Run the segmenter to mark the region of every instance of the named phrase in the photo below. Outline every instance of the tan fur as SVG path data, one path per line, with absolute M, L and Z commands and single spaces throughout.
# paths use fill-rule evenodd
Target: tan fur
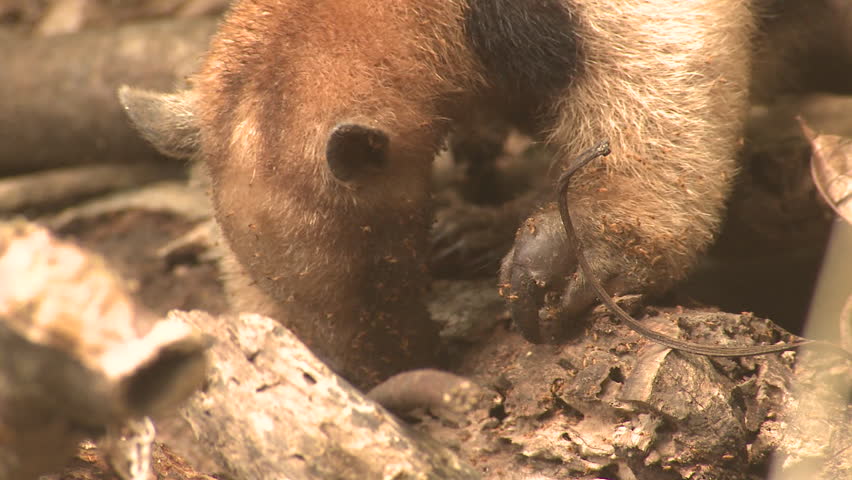
M 749 2 L 737 0 L 704 0 L 684 2 L 636 0 L 585 0 L 572 2 L 577 8 L 586 59 L 584 74 L 566 90 L 558 107 L 559 120 L 548 137 L 569 159 L 603 139 L 610 139 L 613 154 L 577 174 L 569 200 L 594 267 L 602 281 L 623 274 L 614 286 L 622 291 L 661 290 L 685 275 L 699 253 L 708 246 L 718 228 L 735 170 L 735 157 L 745 112 L 752 30 Z
M 274 316 L 289 326 L 334 368 L 364 387 L 393 372 L 430 361 L 435 334 L 420 298 L 428 285 L 424 265 L 430 216 L 430 164 L 453 119 L 464 117 L 489 89 L 485 73 L 465 40 L 462 22 L 467 6 L 465 0 L 245 0 L 238 2 L 223 23 L 201 72 L 194 79 L 203 157 L 210 171 L 216 215 L 234 257 L 229 257 L 230 289 L 241 307 Z M 736 0 L 563 0 L 578 22 L 584 69 L 552 105 L 556 118 L 542 137 L 557 146 L 567 162 L 584 149 L 607 137 L 612 142 L 614 155 L 581 173 L 569 198 L 597 274 L 622 291 L 658 291 L 684 275 L 716 231 L 735 168 L 733 163 L 745 103 L 751 23 L 748 2 Z M 367 183 L 343 184 L 332 177 L 325 162 L 325 147 L 330 130 L 338 123 L 355 121 L 385 131 L 390 139 L 389 165 Z

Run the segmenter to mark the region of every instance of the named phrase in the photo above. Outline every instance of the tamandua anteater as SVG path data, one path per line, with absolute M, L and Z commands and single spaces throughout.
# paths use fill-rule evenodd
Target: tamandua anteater
M 683 277 L 716 233 L 736 168 L 734 160 L 746 108 L 755 13 L 747 0 L 288 0 L 238 0 L 225 17 L 200 71 L 191 80 L 191 90 L 167 95 L 124 89 L 122 99 L 141 132 L 167 154 L 200 158 L 209 173 L 215 215 L 227 245 L 227 285 L 236 309 L 266 314 L 282 321 L 338 372 L 364 388 L 396 372 L 433 362 L 437 333 L 426 312 L 428 238 L 431 218 L 430 165 L 454 122 L 463 122 L 482 105 L 499 112 L 550 144 L 566 162 L 601 139 L 609 139 L 613 154 L 578 173 L 567 196 L 593 271 L 610 292 L 657 292 Z M 501 281 L 509 285 L 513 314 L 528 321 L 538 315 L 536 302 L 513 303 L 513 297 L 557 292 L 566 315 L 582 311 L 595 300 L 565 240 L 557 208 L 549 203 L 538 207 L 518 230 L 514 247 L 502 263 Z

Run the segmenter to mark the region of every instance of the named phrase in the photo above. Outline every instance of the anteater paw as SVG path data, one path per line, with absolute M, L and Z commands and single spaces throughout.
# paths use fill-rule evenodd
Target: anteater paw
M 527 340 L 534 343 L 550 342 L 562 338 L 571 318 L 575 317 L 590 308 L 597 299 L 591 286 L 578 266 L 574 245 L 568 243 L 558 210 L 554 208 L 538 212 L 525 221 L 517 233 L 514 246 L 504 258 L 500 274 L 500 293 L 507 299 L 514 322 Z M 619 271 L 621 267 L 616 252 L 607 252 L 605 247 L 584 250 L 593 268 L 593 273 L 609 292 L 632 290 L 626 276 Z
M 469 204 L 458 204 L 444 208 L 438 212 L 432 232 L 432 245 L 431 268 L 433 274 L 442 277 L 468 277 L 493 274 L 499 268 L 500 260 L 511 247 L 517 219 L 508 217 L 499 208 L 478 206 Z

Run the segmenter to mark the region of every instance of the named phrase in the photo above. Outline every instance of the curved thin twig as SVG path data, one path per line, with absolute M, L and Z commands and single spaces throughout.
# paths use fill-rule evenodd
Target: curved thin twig
M 852 353 L 834 344 L 800 338 L 793 342 L 759 346 L 729 347 L 706 345 L 680 340 L 657 332 L 646 327 L 617 305 L 594 275 L 584 254 L 581 240 L 577 235 L 571 218 L 566 195 L 572 177 L 580 169 L 593 160 L 611 153 L 609 142 L 605 140 L 581 154 L 557 180 L 558 204 L 567 239 L 574 245 L 576 257 L 587 282 L 593 287 L 597 295 L 606 306 L 611 311 L 632 330 L 648 339 L 672 349 L 705 356 L 726 357 L 755 356 L 790 350 L 806 345 L 816 345 L 827 346 L 841 351 L 852 358 Z

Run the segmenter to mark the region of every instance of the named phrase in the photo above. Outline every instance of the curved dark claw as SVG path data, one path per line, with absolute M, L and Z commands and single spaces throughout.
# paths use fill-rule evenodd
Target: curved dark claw
M 511 246 L 514 231 L 517 224 L 504 217 L 499 209 L 467 205 L 446 208 L 439 213 L 432 231 L 432 253 L 430 261 L 432 273 L 438 276 L 464 276 L 478 273 L 491 266 L 495 269 L 501 257 Z
M 481 217 L 467 211 L 474 208 L 466 209 L 458 207 L 450 207 L 445 210 L 438 213 L 435 223 L 432 228 L 432 243 L 436 245 L 443 245 L 451 242 L 455 239 L 462 237 L 468 231 L 487 228 L 489 221 L 483 221 Z
M 544 337 L 551 338 L 558 330 L 558 326 L 548 322 L 550 315 L 543 319 L 541 313 L 548 302 L 547 292 L 562 292 L 576 269 L 576 261 L 573 256 L 573 248 L 567 245 L 558 211 L 549 210 L 537 213 L 527 220 L 517 233 L 514 248 L 504 260 L 501 270 L 501 280 L 504 285 L 504 294 L 509 302 L 512 317 L 525 339 L 533 343 L 541 343 Z M 547 327 L 543 336 L 542 331 L 543 325 Z
M 534 279 L 534 274 L 525 266 L 514 264 L 511 268 L 511 276 L 507 282 L 509 288 L 507 298 L 509 302 L 511 316 L 524 338 L 528 341 L 534 343 L 541 343 L 541 330 L 539 326 L 539 310 L 544 304 L 545 289 Z
M 472 268 L 471 272 L 478 274 L 482 272 L 492 275 L 499 270 L 500 263 L 506 250 L 510 249 L 511 245 L 510 244 L 498 249 L 491 249 L 483 252 L 478 255 L 472 257 L 468 263 Z
M 468 203 L 458 202 L 439 209 L 433 227 L 432 239 L 434 243 L 445 243 L 470 231 L 476 231 L 490 228 L 494 228 L 494 224 L 499 216 L 499 207 L 473 205 Z

